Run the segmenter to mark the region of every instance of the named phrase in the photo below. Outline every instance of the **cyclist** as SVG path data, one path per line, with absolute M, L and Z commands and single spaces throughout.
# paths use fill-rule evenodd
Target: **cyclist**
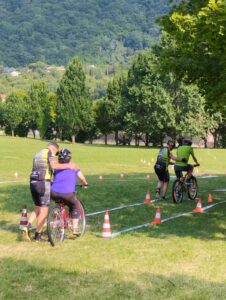
M 154 169 L 156 174 L 159 180 L 157 184 L 156 191 L 156 198 L 159 198 L 161 194 L 162 199 L 165 199 L 165 196 L 168 189 L 169 181 L 170 178 L 168 168 L 171 159 L 172 159 L 176 161 L 187 161 L 183 158 L 179 158 L 173 155 L 171 151 L 175 147 L 175 143 L 173 140 L 169 140 L 166 147 L 161 148 L 158 154 L 156 164 L 155 162 Z
M 197 165 L 199 165 L 197 158 L 195 156 L 194 151 L 192 147 L 192 138 L 180 138 L 179 142 L 178 140 L 179 145 L 177 149 L 177 156 L 178 158 L 182 158 L 182 157 L 186 159 L 186 161 L 178 161 L 176 162 L 174 168 L 177 179 L 182 177 L 182 172 L 184 171 L 188 172 L 188 179 L 190 179 L 192 175 L 193 170 L 193 166 L 192 165 L 187 163 L 189 160 L 190 154 Z
M 52 174 L 52 170 L 70 168 L 75 170 L 79 169 L 75 164 L 71 163 L 67 165 L 58 163 L 55 157 L 58 153 L 59 145 L 53 141 L 48 144 L 46 148 L 41 150 L 35 154 L 33 161 L 33 165 L 32 170 L 30 177 L 30 190 L 35 206 L 34 210 L 31 214 L 28 220 L 28 224 L 23 229 L 23 235 L 26 240 L 30 241 L 29 233 L 29 229 L 36 218 L 36 225 L 35 240 L 39 241 L 41 239 L 44 223 L 48 213 L 48 208 L 50 200 L 50 189 Z
M 72 220 L 72 227 L 74 236 L 80 234 L 78 226 L 79 216 L 79 208 L 77 199 L 75 193 L 77 177 L 81 180 L 83 186 L 87 186 L 88 184 L 85 177 L 79 168 L 77 171 L 70 169 L 63 170 L 58 170 L 54 171 L 54 179 L 51 188 L 51 198 L 56 201 L 63 201 L 65 205 L 69 206 L 69 210 Z M 58 158 L 59 163 L 65 165 L 70 164 L 71 158 L 71 152 L 67 149 L 63 149 L 59 151 Z

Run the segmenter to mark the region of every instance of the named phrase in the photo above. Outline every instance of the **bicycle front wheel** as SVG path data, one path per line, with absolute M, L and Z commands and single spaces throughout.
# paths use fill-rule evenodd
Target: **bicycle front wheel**
M 86 218 L 84 206 L 82 202 L 78 199 L 79 205 L 79 222 L 78 226 L 79 228 L 80 236 L 83 236 L 85 234 L 86 228 Z
M 197 181 L 195 177 L 191 177 L 188 184 L 188 197 L 192 200 L 194 200 L 196 197 L 198 192 L 198 188 Z
M 56 206 L 49 208 L 49 211 L 47 219 L 47 232 L 49 240 L 52 246 L 56 246 L 63 242 L 65 235 L 64 222 L 62 214 L 60 207 Z
M 172 196 L 174 203 L 179 204 L 177 203 L 181 203 L 183 199 L 183 186 L 182 182 L 178 179 L 174 181 L 172 191 Z

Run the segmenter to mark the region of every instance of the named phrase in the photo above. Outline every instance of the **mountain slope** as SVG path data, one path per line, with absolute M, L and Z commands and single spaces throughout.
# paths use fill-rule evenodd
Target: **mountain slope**
M 0 64 L 11 66 L 21 66 L 39 60 L 52 64 L 66 64 L 71 56 L 78 55 L 88 62 L 109 63 L 117 61 L 125 61 L 128 56 L 134 53 L 134 51 L 143 49 L 149 46 L 152 41 L 159 35 L 159 30 L 155 23 L 155 19 L 159 16 L 168 12 L 169 8 L 169 0 L 47 0 L 0 0 L 0 35 L 1 39 L 0 48 Z

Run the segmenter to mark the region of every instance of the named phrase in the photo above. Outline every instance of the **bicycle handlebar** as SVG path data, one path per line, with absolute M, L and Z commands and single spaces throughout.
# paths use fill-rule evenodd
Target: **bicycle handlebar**
M 88 185 L 78 184 L 76 184 L 76 189 L 77 187 L 82 188 L 86 188 L 84 189 L 88 188 Z

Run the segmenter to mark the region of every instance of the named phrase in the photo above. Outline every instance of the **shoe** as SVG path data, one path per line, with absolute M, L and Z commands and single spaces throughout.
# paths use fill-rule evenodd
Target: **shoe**
M 22 229 L 22 238 L 27 241 L 31 241 L 29 234 L 29 231 L 27 226 L 24 226 Z
M 77 229 L 73 229 L 73 235 L 76 236 L 80 236 L 81 234 L 81 232 L 79 228 L 75 228 Z
M 162 196 L 161 199 L 163 200 L 167 200 L 167 197 L 166 196 Z
M 156 191 L 155 198 L 158 199 L 160 198 L 160 194 L 159 191 Z
M 42 239 L 42 233 L 35 232 L 35 235 L 34 240 L 37 241 L 41 241 Z

